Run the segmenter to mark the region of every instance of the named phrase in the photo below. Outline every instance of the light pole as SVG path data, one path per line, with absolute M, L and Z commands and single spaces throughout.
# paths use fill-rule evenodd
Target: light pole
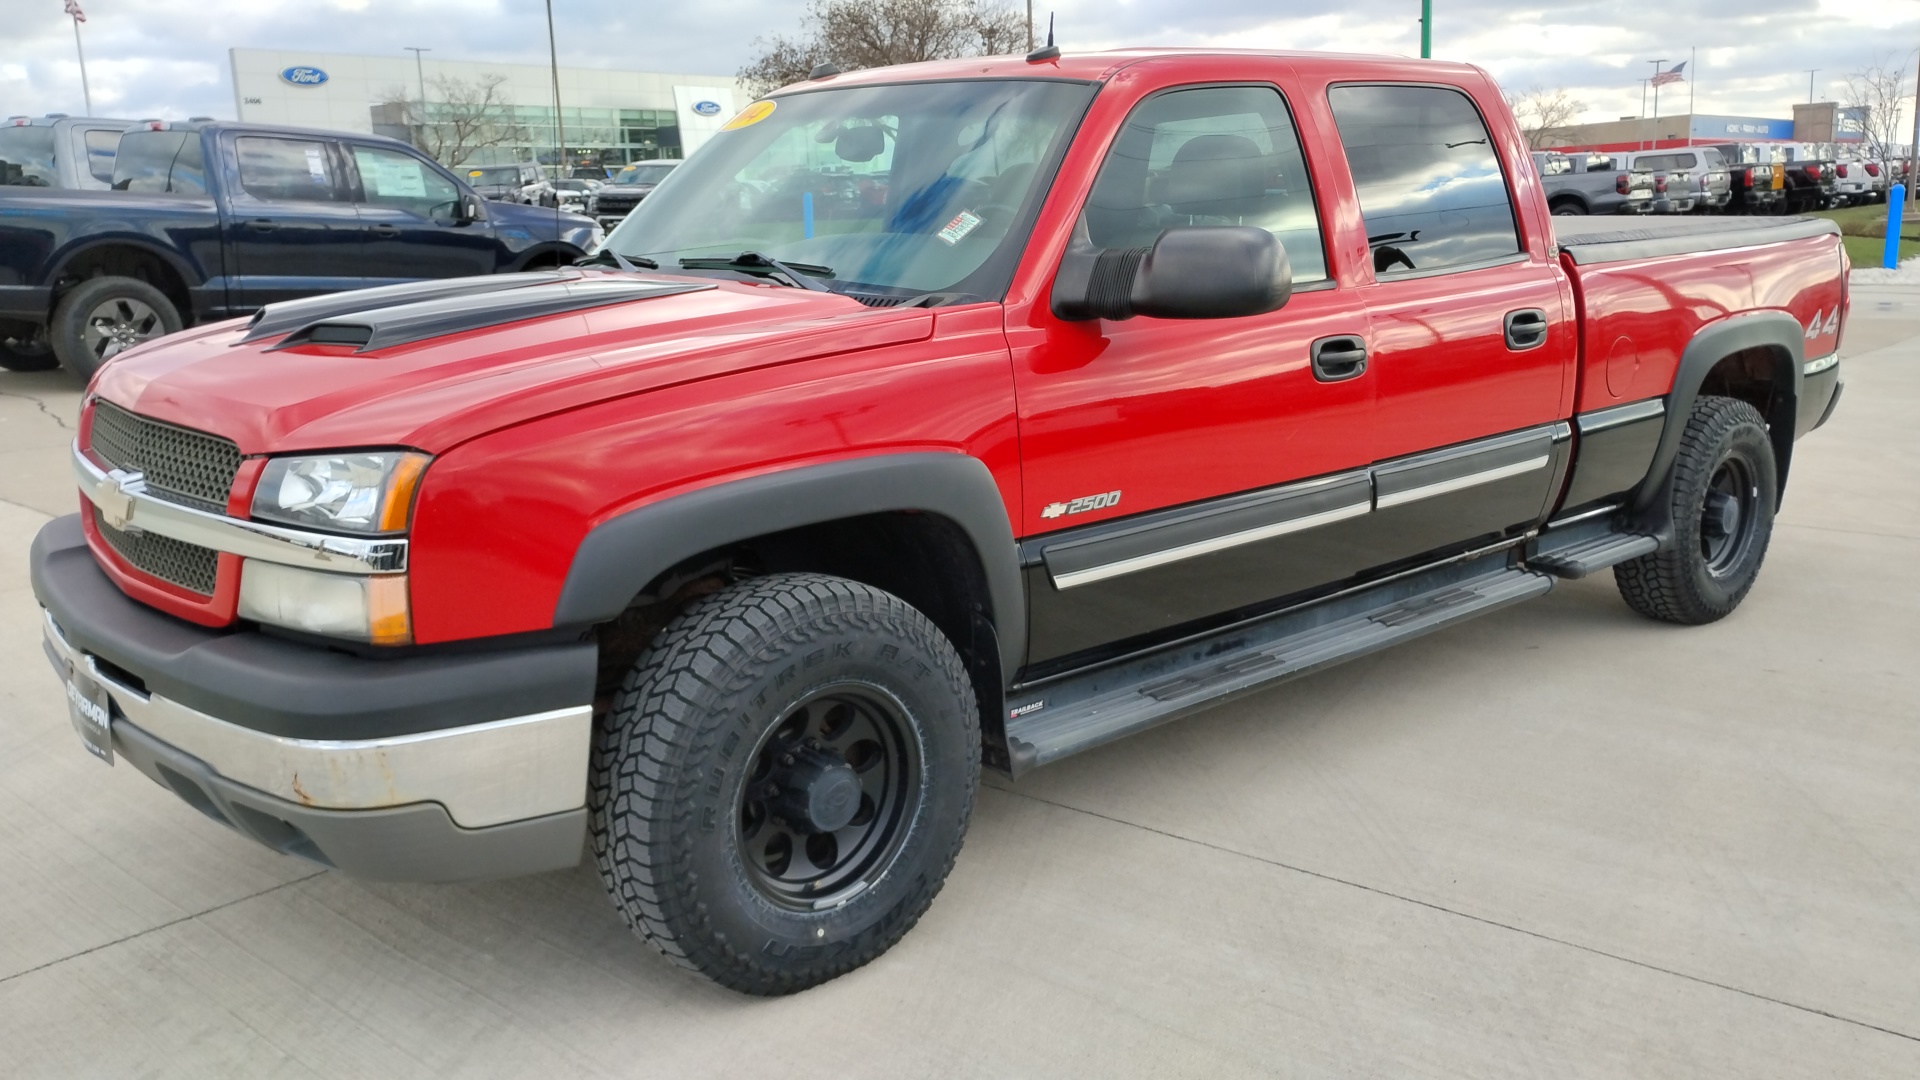
M 1814 100 L 1814 91 L 1815 83 L 1814 76 L 1817 71 L 1822 69 L 1808 69 L 1809 77 L 1809 84 L 1808 103 L 1811 104 Z
M 554 119 L 556 127 L 556 167 L 564 169 L 566 156 L 565 148 L 564 125 L 561 110 L 561 98 L 558 77 L 557 58 L 552 11 L 552 0 L 546 0 L 546 10 L 549 33 L 550 55 L 554 109 Z
M 1421 58 L 1431 58 L 1432 0 L 1422 0 L 1421 29 Z
M 426 102 L 424 86 L 424 72 L 421 54 L 426 51 L 432 51 L 430 47 L 410 47 L 403 47 L 403 51 L 411 51 L 415 53 L 419 92 L 420 112 L 419 123 L 424 126 L 426 115 Z

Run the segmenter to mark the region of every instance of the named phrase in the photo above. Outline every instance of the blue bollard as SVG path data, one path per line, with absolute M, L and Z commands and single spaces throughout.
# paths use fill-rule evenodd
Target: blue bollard
M 812 192 L 803 192 L 802 205 L 802 215 L 803 237 L 809 239 L 813 237 L 815 232 L 814 219 L 814 196 Z
M 1899 263 L 1899 250 L 1905 193 L 1905 184 L 1894 184 L 1889 192 L 1887 201 L 1888 215 L 1883 260 L 1883 268 L 1896 269 Z

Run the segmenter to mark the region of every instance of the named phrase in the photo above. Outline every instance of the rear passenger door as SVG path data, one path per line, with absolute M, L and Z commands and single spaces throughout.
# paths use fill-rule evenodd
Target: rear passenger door
M 228 289 L 231 302 L 238 308 L 252 308 L 286 299 L 362 287 L 364 269 L 360 221 L 349 198 L 337 144 L 328 139 L 240 134 L 227 135 L 229 160 L 237 162 L 237 184 L 229 184 L 226 233 L 235 273 Z
M 1556 492 L 1567 455 L 1576 345 L 1570 287 L 1548 252 L 1543 216 L 1523 222 L 1535 240 L 1525 244 L 1501 150 L 1472 98 L 1457 88 L 1428 85 L 1333 85 L 1326 91 L 1367 234 L 1374 281 L 1360 289 L 1372 328 L 1376 513 L 1369 534 L 1370 560 L 1378 565 L 1494 537 L 1539 520 Z
M 368 286 L 411 280 L 489 274 L 497 268 L 501 253 L 491 223 L 484 218 L 468 222 L 459 221 L 459 201 L 468 195 L 449 177 L 408 152 L 363 144 L 349 144 L 349 154 L 356 178 L 355 206 L 364 228 Z

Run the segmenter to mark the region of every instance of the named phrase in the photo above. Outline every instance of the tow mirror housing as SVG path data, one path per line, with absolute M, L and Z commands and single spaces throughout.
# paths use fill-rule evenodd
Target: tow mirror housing
M 1137 315 L 1178 319 L 1232 318 L 1266 313 L 1282 308 L 1291 296 L 1291 270 L 1283 245 L 1268 231 L 1252 226 L 1182 226 L 1164 229 L 1149 248 L 1097 249 L 1078 240 L 1070 247 L 1055 281 L 1050 304 L 1055 315 L 1066 320 L 1127 319 Z

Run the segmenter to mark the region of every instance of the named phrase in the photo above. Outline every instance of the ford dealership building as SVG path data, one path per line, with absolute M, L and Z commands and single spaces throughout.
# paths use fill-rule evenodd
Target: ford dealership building
M 396 56 L 385 56 L 237 48 L 229 50 L 238 119 L 243 121 L 407 136 L 409 125 L 445 123 L 450 109 L 445 88 L 453 83 L 475 88 L 491 76 L 502 80 L 495 94 L 498 127 L 511 136 L 455 165 L 483 165 L 532 159 L 554 165 L 559 138 L 554 125 L 553 72 L 548 66 L 441 59 L 428 52 L 417 67 L 414 55 L 396 48 Z M 688 75 L 561 67 L 558 74 L 568 165 L 616 166 L 635 160 L 682 157 L 698 147 L 748 100 L 732 76 Z

